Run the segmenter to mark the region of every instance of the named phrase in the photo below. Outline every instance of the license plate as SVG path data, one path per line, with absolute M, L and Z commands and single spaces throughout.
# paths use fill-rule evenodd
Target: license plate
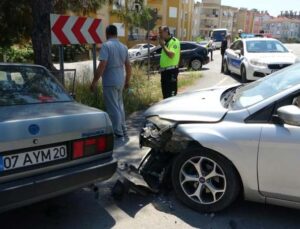
M 67 149 L 65 145 L 61 145 L 63 146 L 58 146 L 49 148 L 41 149 L 33 151 L 16 154 L 4 156 L 0 156 L 0 171 L 5 171 L 35 165 L 63 159 L 67 157 Z

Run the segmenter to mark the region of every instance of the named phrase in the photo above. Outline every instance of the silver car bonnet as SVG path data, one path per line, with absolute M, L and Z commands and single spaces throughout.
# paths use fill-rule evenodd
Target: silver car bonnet
M 111 131 L 110 120 L 105 112 L 73 102 L 66 102 L 62 103 L 51 103 L 11 106 L 6 106 L 0 107 L 0 148 L 2 151 L 53 143 L 66 141 L 85 137 L 94 133 L 103 134 Z M 35 130 L 36 133 L 30 130 L 30 126 L 34 125 L 39 131 Z M 39 143 L 35 145 L 31 142 L 34 138 L 39 139 Z
M 220 101 L 221 94 L 229 87 L 223 88 L 215 88 L 187 93 L 182 94 L 162 101 L 153 106 L 146 111 L 145 114 L 146 117 L 153 116 L 159 116 L 160 118 L 177 121 L 205 122 L 217 122 L 221 120 L 227 112 L 227 109 L 223 107 Z

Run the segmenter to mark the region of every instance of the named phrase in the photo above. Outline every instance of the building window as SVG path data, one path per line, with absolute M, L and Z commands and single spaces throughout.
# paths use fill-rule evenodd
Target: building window
M 175 7 L 169 7 L 169 17 L 172 18 L 177 18 L 177 8 Z

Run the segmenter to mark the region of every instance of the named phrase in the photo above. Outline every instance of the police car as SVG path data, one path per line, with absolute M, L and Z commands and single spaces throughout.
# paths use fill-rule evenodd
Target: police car
M 292 53 L 279 41 L 275 39 L 269 38 L 261 38 L 250 38 L 240 39 L 234 42 L 226 51 L 224 57 L 224 70 L 225 74 L 235 73 L 241 76 L 241 80 L 243 83 L 249 80 L 256 80 L 261 78 L 274 72 L 291 65 L 298 61 L 297 57 Z

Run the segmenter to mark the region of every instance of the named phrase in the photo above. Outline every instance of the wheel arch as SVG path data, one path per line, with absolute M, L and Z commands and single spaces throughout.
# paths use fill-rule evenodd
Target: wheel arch
M 187 147 L 196 147 L 212 151 L 223 157 L 229 161 L 233 166 L 237 172 L 241 182 L 241 187 L 244 195 L 246 199 L 262 202 L 265 201 L 259 193 L 258 188 L 257 165 L 257 154 L 253 153 L 251 156 L 251 162 L 245 159 L 245 155 L 242 148 L 238 145 L 231 141 L 222 134 L 217 131 L 210 128 L 204 128 L 199 131 L 199 129 L 195 130 L 194 128 L 189 129 L 189 128 L 180 127 L 176 130 L 182 133 L 181 134 L 190 138 L 191 140 Z

